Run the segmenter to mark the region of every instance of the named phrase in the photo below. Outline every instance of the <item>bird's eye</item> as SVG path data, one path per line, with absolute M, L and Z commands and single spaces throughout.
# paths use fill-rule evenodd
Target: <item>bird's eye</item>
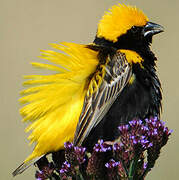
M 136 33 L 138 29 L 137 26 L 132 26 L 131 31 L 134 33 Z

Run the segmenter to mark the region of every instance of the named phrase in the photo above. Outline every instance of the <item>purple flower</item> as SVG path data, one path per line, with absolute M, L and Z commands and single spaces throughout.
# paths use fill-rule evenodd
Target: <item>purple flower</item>
M 86 150 L 86 148 L 80 147 L 74 147 L 75 152 L 77 153 L 84 154 Z
M 36 176 L 36 180 L 45 180 L 46 178 L 42 171 L 36 171 L 35 178 Z
M 168 132 L 169 136 L 173 131 L 174 130 L 169 130 Z M 167 129 L 168 131 L 168 128 Z
M 64 146 L 66 150 L 70 150 L 73 149 L 74 146 L 73 143 L 69 142 L 65 142 L 67 143 L 64 143 Z
M 145 162 L 144 162 L 143 167 L 144 171 L 147 167 L 147 163 Z
M 74 146 L 73 143 L 67 142 L 64 145 L 65 149 L 63 153 L 65 156 L 65 162 L 62 164 L 61 169 L 53 164 L 47 163 L 41 170 L 36 172 L 36 180 L 45 180 L 51 177 L 58 176 L 63 180 L 71 179 L 79 177 L 83 175 L 88 178 L 94 177 L 94 179 L 127 179 L 132 176 L 135 179 L 144 179 L 148 172 L 154 167 L 155 163 L 158 158 L 160 154 L 161 148 L 167 143 L 168 139 L 172 132 L 172 130 L 170 130 L 166 127 L 164 122 L 160 120 L 156 117 L 152 117 L 144 120 L 136 119 L 131 121 L 126 125 L 122 125 L 118 127 L 120 134 L 119 138 L 114 141 L 108 142 L 104 142 L 103 140 L 99 140 L 97 144 L 93 148 L 93 152 L 88 152 L 86 148 Z M 109 151 L 109 153 L 103 153 Z M 84 161 L 86 163 L 83 165 Z
M 114 143 L 113 146 L 113 150 L 116 151 L 121 151 L 124 146 L 123 143 Z
M 149 141 L 150 141 L 155 144 L 162 147 L 167 142 L 168 138 L 172 131 L 170 130 L 166 127 L 165 128 L 165 123 L 162 121 L 158 120 L 158 118 L 156 117 L 148 119 L 145 120 L 148 127 L 149 128 L 148 133 Z
M 118 166 L 120 163 L 121 162 L 117 162 L 112 159 L 109 159 L 111 160 L 107 163 L 105 165 L 106 168 L 111 169 Z
M 78 161 L 80 164 L 84 163 L 86 159 L 85 158 L 84 159 L 85 155 L 86 148 L 80 147 L 74 147 L 74 152 Z
M 63 164 L 61 169 L 60 170 L 60 174 L 62 174 L 66 173 L 70 171 L 71 166 L 66 160 Z
M 122 125 L 118 127 L 118 128 L 120 132 L 120 133 L 124 134 L 125 132 L 126 134 L 129 128 L 129 125 Z
M 54 165 L 53 163 L 50 163 L 46 165 L 41 169 L 43 170 L 37 171 L 36 172 L 35 176 L 37 180 L 45 180 L 52 176 L 52 175 L 54 171 L 55 170 Z
M 96 144 L 95 144 L 94 148 L 93 148 L 95 152 L 105 152 L 111 150 L 111 147 L 107 144 L 102 141 L 104 140 L 98 140 L 100 141 Z
M 129 122 L 130 126 L 133 127 L 134 126 L 135 127 L 137 125 L 142 125 L 142 120 L 133 120 Z

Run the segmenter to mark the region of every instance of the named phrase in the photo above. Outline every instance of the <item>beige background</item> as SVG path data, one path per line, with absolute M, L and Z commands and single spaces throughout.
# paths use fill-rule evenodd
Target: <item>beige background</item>
M 66 41 L 80 43 L 91 43 L 95 35 L 97 24 L 103 13 L 107 9 L 117 2 L 113 0 L 35 0 L 0 0 L 0 66 L 1 64 L 0 73 L 0 122 L 1 120 L 0 131 L 0 180 L 8 180 L 13 179 L 11 173 L 24 159 L 33 149 L 28 147 L 26 138 L 27 136 L 24 132 L 25 125 L 21 123 L 21 118 L 18 112 L 19 106 L 18 102 L 19 92 L 22 88 L 22 75 L 29 74 L 34 72 L 28 62 L 36 60 L 40 49 L 49 49 L 48 43 Z M 161 24 L 165 27 L 165 33 L 159 35 L 155 37 L 152 48 L 159 60 L 158 65 L 159 75 L 162 83 L 163 91 L 163 113 L 162 118 L 167 124 L 174 131 L 167 146 L 162 150 L 162 154 L 157 162 L 156 166 L 148 176 L 146 180 L 160 180 L 177 179 L 177 170 L 179 174 L 178 162 L 179 150 L 178 138 L 179 134 L 178 104 L 179 96 L 179 91 L 178 70 L 179 64 L 178 53 L 179 49 L 178 46 L 179 40 L 178 36 L 179 0 L 129 0 L 130 4 L 135 4 L 142 9 L 147 14 L 151 21 Z M 18 180 L 33 180 L 35 168 L 31 168 L 23 174 L 15 178 Z

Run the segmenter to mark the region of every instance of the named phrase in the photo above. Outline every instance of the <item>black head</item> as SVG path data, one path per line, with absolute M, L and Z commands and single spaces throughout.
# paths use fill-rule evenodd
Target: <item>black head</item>
M 118 49 L 128 49 L 137 51 L 137 50 L 145 48 L 149 48 L 149 46 L 152 42 L 152 39 L 153 35 L 157 34 L 164 31 L 164 28 L 160 25 L 150 22 L 146 22 L 148 23 L 144 26 L 132 26 L 132 28 L 130 29 L 124 34 L 119 37 L 118 38 L 116 42 L 113 42 L 102 37 L 103 38 L 96 37 L 94 41 L 95 44 L 102 46 L 109 46 Z

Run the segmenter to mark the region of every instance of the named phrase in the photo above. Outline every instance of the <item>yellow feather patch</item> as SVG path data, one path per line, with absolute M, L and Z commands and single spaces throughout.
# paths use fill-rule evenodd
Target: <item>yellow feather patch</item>
M 100 70 L 96 71 L 93 75 L 92 79 L 91 79 L 88 87 L 87 96 L 91 95 L 97 91 L 101 84 L 106 72 L 106 67 L 105 67 L 106 65 L 109 61 L 108 57 L 105 64 L 105 65 L 100 64 L 98 67 Z
M 66 54 L 49 50 L 46 51 L 42 51 L 41 58 L 49 61 L 55 65 L 39 63 L 32 63 L 33 66 L 40 68 L 52 70 L 57 72 L 56 74 L 48 75 L 36 75 L 24 76 L 28 80 L 23 84 L 30 87 L 20 92 L 23 96 L 20 100 L 21 103 L 26 105 L 20 109 L 20 113 L 23 117 L 23 121 L 28 121 L 33 122 L 26 129 L 27 132 L 31 130 L 32 132 L 28 139 L 29 139 L 31 143 L 35 142 L 36 145 L 32 154 L 24 161 L 27 162 L 34 158 L 52 151 L 56 151 L 63 148 L 64 142 L 73 140 L 76 128 L 82 109 L 85 97 L 87 93 L 87 86 L 89 83 L 89 78 L 95 71 L 98 65 L 97 52 L 89 49 L 85 45 L 81 45 L 72 43 L 62 43 L 62 45 L 52 44 L 53 48 L 60 50 L 66 53 Z
M 142 63 L 144 61 L 140 55 L 134 51 L 130 50 L 122 49 L 118 50 L 122 53 L 124 53 L 126 57 L 126 61 L 127 60 L 129 64 L 136 63 L 138 63 L 142 66 L 141 62 Z
M 129 82 L 129 84 L 133 84 L 133 83 L 135 80 L 135 75 L 133 74 L 130 79 Z
M 107 40 L 114 41 L 112 42 L 117 42 L 117 38 L 123 34 L 125 34 L 128 30 L 132 28 L 132 26 L 144 26 L 148 22 L 148 18 L 146 17 L 142 11 L 137 8 L 132 6 L 128 6 L 123 4 L 117 4 L 119 5 L 115 5 L 107 12 L 105 14 L 101 20 L 98 25 L 97 37 L 101 38 L 105 38 Z

